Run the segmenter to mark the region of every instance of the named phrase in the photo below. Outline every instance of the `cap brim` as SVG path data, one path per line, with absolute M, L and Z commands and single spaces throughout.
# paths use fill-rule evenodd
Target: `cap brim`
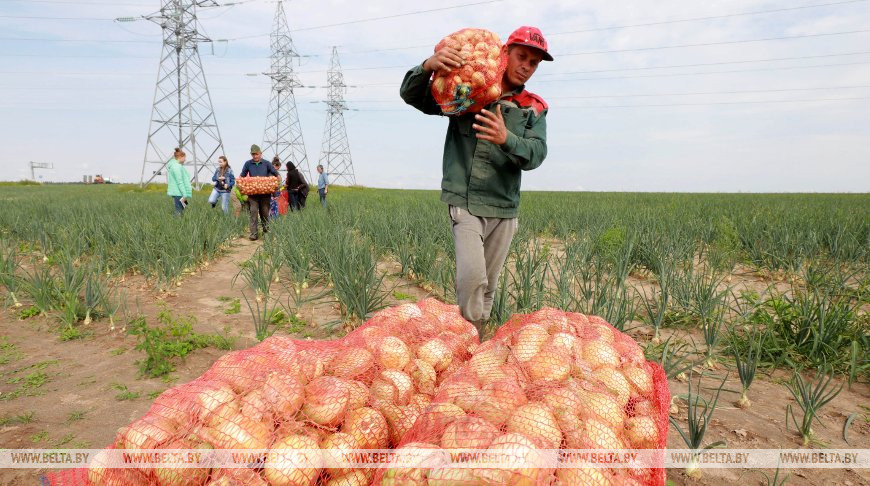
M 528 47 L 533 48 L 542 53 L 543 57 L 541 58 L 546 61 L 554 61 L 553 57 L 547 52 L 542 49 L 537 45 L 519 42 L 515 42 L 509 45 L 520 45 Z

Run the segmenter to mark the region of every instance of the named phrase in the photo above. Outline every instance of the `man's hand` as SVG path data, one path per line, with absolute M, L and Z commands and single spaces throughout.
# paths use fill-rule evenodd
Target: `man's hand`
M 325 186 L 324 189 L 324 194 L 328 194 L 328 187 Z
M 475 136 L 481 140 L 485 140 L 493 143 L 497 145 L 501 145 L 505 143 L 507 138 L 507 129 L 501 111 L 500 105 L 497 105 L 495 113 L 484 109 L 479 114 L 474 117 L 478 123 L 473 124 L 472 127 L 479 132 Z
M 430 72 L 433 71 L 440 71 L 446 73 L 451 71 L 464 65 L 464 60 L 461 56 L 458 50 L 448 47 L 444 47 L 429 58 L 423 63 L 423 69 Z

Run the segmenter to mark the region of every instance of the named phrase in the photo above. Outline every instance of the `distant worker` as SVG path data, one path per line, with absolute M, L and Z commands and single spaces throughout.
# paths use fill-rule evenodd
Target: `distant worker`
M 287 162 L 286 166 L 287 168 L 286 186 L 289 197 L 291 211 L 300 211 L 305 206 L 305 202 L 308 192 L 308 185 L 303 175 L 292 162 Z
M 319 174 L 317 184 L 320 200 L 322 207 L 327 208 L 327 203 L 328 181 L 327 175 L 324 171 L 323 165 L 317 165 L 317 171 Z
M 277 217 L 279 214 L 279 205 L 283 187 L 280 182 L 275 192 L 272 193 L 270 203 L 270 217 Z M 272 165 L 276 171 L 280 171 L 281 167 L 281 163 L 279 157 L 275 156 L 272 161 Z
M 179 215 L 183 213 L 189 202 L 192 197 L 192 189 L 190 181 L 190 176 L 187 170 L 183 165 L 186 159 L 186 153 L 179 148 L 175 148 L 174 152 L 174 156 L 167 164 L 167 194 L 172 197 L 175 207 L 175 214 Z
M 219 165 L 212 178 L 214 185 L 213 190 L 208 200 L 213 209 L 216 205 L 218 198 L 221 198 L 221 206 L 224 212 L 228 214 L 230 197 L 235 184 L 235 177 L 226 157 L 221 155 L 218 159 Z
M 271 194 L 260 194 L 258 195 L 247 195 L 250 216 L 249 239 L 253 241 L 258 239 L 258 215 L 265 234 L 268 230 L 269 214 Z M 240 174 L 240 177 L 267 177 L 271 176 L 281 178 L 278 172 L 270 163 L 263 163 L 261 151 L 259 146 L 255 144 L 251 146 L 250 152 L 252 159 L 246 161 Z

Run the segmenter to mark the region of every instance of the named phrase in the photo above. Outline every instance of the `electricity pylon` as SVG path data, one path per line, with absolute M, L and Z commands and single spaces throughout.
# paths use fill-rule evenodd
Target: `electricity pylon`
M 282 2 L 278 1 L 271 36 L 271 71 L 265 74 L 271 78 L 271 93 L 263 140 L 263 153 L 269 156 L 278 156 L 283 163 L 292 161 L 309 182 L 311 174 L 295 100 L 294 89 L 302 86 L 293 68 L 294 59 L 299 57 L 293 45 Z
M 327 117 L 324 132 L 319 164 L 323 166 L 325 172 L 329 175 L 330 183 L 352 185 L 356 184 L 343 113 L 347 108 L 343 96 L 346 88 L 338 57 L 337 47 L 333 47 L 330 67 L 328 71 L 328 82 Z
M 213 0 L 163 0 L 159 12 L 143 17 L 161 26 L 163 35 L 163 43 L 140 183 L 144 186 L 164 173 L 164 169 L 175 147 L 182 148 L 188 155 L 186 164 L 192 168 L 192 182 L 198 189 L 209 177 L 199 175 L 204 170 L 217 168 L 217 156 L 223 155 L 223 146 L 203 68 L 198 47 L 200 43 L 212 41 L 200 32 L 196 8 L 222 6 Z

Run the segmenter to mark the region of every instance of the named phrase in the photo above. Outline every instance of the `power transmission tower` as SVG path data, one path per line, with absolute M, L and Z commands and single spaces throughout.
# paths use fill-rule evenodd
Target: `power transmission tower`
M 333 47 L 330 67 L 328 71 L 328 83 L 327 116 L 319 164 L 324 166 L 324 171 L 329 174 L 331 183 L 338 184 L 343 181 L 348 185 L 356 185 L 355 177 L 344 120 L 343 112 L 347 110 L 343 95 L 346 88 L 338 57 L 337 47 Z
M 293 45 L 282 2 L 278 0 L 271 37 L 271 71 L 265 74 L 271 78 L 272 82 L 270 99 L 263 140 L 264 144 L 263 149 L 264 154 L 272 152 L 283 162 L 292 161 L 309 182 L 311 174 L 295 100 L 294 88 L 303 87 L 293 69 L 293 59 L 299 57 Z
M 223 147 L 201 61 L 198 44 L 212 41 L 199 30 L 196 8 L 221 6 L 214 0 L 162 0 L 160 12 L 143 17 L 161 26 L 163 34 L 163 44 L 141 177 L 141 185 L 146 185 L 162 174 L 175 146 L 188 153 L 187 160 L 193 171 L 192 182 L 198 188 L 201 184 L 200 171 L 217 168 L 216 158 L 223 153 Z
M 31 172 L 31 180 L 36 181 L 36 176 L 35 169 L 53 169 L 53 163 L 38 162 L 30 161 L 29 164 Z

